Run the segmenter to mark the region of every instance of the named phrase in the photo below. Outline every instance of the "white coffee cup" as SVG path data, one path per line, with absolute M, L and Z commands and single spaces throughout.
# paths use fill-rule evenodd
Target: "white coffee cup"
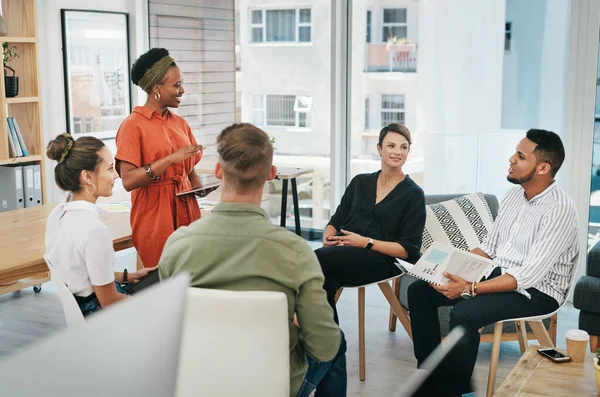
M 589 335 L 586 331 L 577 329 L 571 329 L 565 333 L 567 348 L 567 353 L 573 362 L 583 362 L 585 358 L 585 354 L 587 350 L 587 347 L 589 339 Z

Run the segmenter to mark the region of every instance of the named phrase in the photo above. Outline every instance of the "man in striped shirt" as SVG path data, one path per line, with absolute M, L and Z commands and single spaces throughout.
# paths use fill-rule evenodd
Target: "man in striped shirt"
M 573 266 L 579 251 L 577 217 L 574 202 L 553 180 L 565 157 L 564 148 L 559 136 L 551 131 L 531 129 L 510 158 L 507 180 L 519 186 L 510 190 L 503 201 L 493 228 L 482 244 L 471 252 L 494 260 L 496 267 L 484 282 L 469 283 L 457 276 L 445 274 L 451 281 L 447 285 L 437 286 L 418 280 L 407 289 L 415 355 L 420 366 L 441 341 L 437 308 L 441 306 L 453 306 L 450 317 L 450 327 L 463 326 L 466 330 L 466 335 L 435 373 L 423 395 L 452 396 L 472 391 L 471 378 L 477 356 L 480 338 L 479 328 L 506 319 L 546 314 L 555 311 L 566 298 L 566 293 L 571 281 Z

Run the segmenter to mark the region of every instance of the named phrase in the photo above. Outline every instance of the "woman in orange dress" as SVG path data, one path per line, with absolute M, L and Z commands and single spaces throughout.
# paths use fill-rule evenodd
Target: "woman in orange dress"
M 181 97 L 184 92 L 180 70 L 166 49 L 154 48 L 137 58 L 131 69 L 131 80 L 148 94 L 145 105 L 134 108 L 132 113 L 123 121 L 116 135 L 117 152 L 115 157 L 117 170 L 122 179 L 124 188 L 131 193 L 132 206 L 130 218 L 133 244 L 138 252 L 144 267 L 155 267 L 158 263 L 166 240 L 177 227 L 187 225 L 200 218 L 201 214 L 195 194 L 176 196 L 176 193 L 201 185 L 200 179 L 193 167 L 201 160 L 203 146 L 197 144 L 190 127 L 185 120 L 167 109 L 179 107 Z

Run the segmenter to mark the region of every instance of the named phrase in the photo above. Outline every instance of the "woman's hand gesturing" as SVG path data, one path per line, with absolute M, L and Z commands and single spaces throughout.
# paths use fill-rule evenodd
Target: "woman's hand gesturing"
M 204 148 L 202 145 L 188 145 L 183 147 L 182 147 L 172 154 L 172 163 L 178 163 L 183 161 L 199 153 L 202 155 L 202 152 Z
M 364 248 L 368 245 L 369 239 L 358 234 L 348 231 L 342 229 L 343 236 L 332 236 L 328 238 L 332 242 L 337 242 L 337 246 L 351 246 Z

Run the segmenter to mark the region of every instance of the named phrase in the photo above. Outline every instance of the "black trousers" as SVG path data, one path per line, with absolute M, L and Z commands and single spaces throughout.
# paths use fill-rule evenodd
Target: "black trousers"
M 342 287 L 349 287 L 358 286 L 379 281 L 391 277 L 400 273 L 400 271 L 394 263 L 394 258 L 366 248 L 341 246 L 321 247 L 315 251 L 325 277 L 324 288 L 327 294 L 327 298 L 329 303 L 333 309 L 335 322 L 339 324 L 339 320 L 335 306 L 335 295 L 338 289 Z
M 560 306 L 556 300 L 534 288 L 527 289 L 531 299 L 515 291 L 480 295 L 470 299 L 449 299 L 431 287 L 427 282 L 419 280 L 410 285 L 408 289 L 408 299 L 415 356 L 420 366 L 441 341 L 438 307 L 445 306 L 453 306 L 450 315 L 450 330 L 459 325 L 465 328 L 466 334 L 440 365 L 428 382 L 428 390 L 421 395 L 452 396 L 472 392 L 471 377 L 476 362 L 480 340 L 479 328 L 506 319 L 546 314 L 555 311 Z M 490 278 L 500 275 L 498 267 Z

